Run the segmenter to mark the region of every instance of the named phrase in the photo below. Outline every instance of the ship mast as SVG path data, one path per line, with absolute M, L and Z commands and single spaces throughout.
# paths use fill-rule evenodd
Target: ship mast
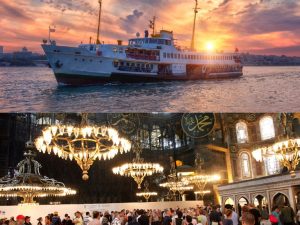
M 155 30 L 156 18 L 154 15 L 153 20 L 150 20 L 150 25 L 149 26 L 151 30 L 152 28 L 152 36 L 156 35 L 155 34 Z
M 98 0 L 99 6 L 99 11 L 98 24 L 97 35 L 96 44 L 100 44 L 100 38 L 99 40 L 100 32 L 101 18 L 102 4 L 102 0 Z
M 195 35 L 196 21 L 199 7 L 198 9 L 198 0 L 195 0 L 194 16 L 193 32 L 192 35 L 191 49 L 194 50 L 195 50 Z

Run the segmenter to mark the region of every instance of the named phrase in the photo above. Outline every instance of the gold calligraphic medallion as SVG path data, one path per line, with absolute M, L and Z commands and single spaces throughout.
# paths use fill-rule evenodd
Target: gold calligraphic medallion
M 182 116 L 182 118 L 181 123 L 183 131 L 189 136 L 195 138 L 199 138 L 204 137 L 210 134 L 212 131 L 214 127 L 215 121 L 215 115 L 212 113 L 187 113 Z

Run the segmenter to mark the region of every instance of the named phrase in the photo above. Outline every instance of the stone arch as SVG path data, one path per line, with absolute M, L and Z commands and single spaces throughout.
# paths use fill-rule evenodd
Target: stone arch
M 258 194 L 256 195 L 255 195 L 253 199 L 253 203 L 254 205 L 259 207 L 260 208 L 264 207 L 262 206 L 267 206 L 268 203 L 267 200 L 266 196 L 262 195 L 264 194 Z
M 286 203 L 290 205 L 290 200 L 288 196 L 289 195 L 287 195 L 284 193 L 280 192 L 276 192 L 275 195 L 274 193 L 271 199 L 272 199 L 272 207 L 276 205 L 280 207 L 281 207 Z
M 230 197 L 226 197 L 224 201 L 224 205 L 229 204 L 235 206 L 234 198 Z
M 242 208 L 245 204 L 249 204 L 249 201 L 247 197 L 243 195 L 241 197 L 240 195 L 238 199 L 237 200 L 237 206 L 238 214 L 241 215 Z

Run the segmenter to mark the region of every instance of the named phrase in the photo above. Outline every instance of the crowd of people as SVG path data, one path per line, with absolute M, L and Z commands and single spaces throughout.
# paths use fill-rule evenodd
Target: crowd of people
M 258 208 L 250 204 L 239 208 L 239 212 L 237 212 L 232 205 L 225 205 L 224 210 L 219 206 L 210 206 L 185 209 L 171 209 L 173 208 L 162 210 L 127 210 L 104 212 L 94 211 L 91 216 L 90 212 L 82 213 L 78 211 L 72 217 L 66 213 L 63 218 L 56 212 L 37 219 L 36 224 L 31 220 L 30 216 L 18 215 L 16 218 L 12 217 L 10 219 L 4 218 L 0 220 L 0 225 L 83 225 L 296 225 L 300 225 L 300 210 L 295 214 L 292 208 L 286 204 L 284 207 L 274 206 L 272 212 L 268 213 L 267 207 Z

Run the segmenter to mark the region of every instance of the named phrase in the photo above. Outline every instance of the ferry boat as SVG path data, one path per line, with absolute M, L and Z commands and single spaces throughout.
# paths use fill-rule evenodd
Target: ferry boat
M 50 40 L 49 34 L 49 44 L 45 40 L 42 46 L 51 67 L 59 84 L 68 85 L 90 85 L 114 82 L 123 82 L 127 83 L 138 82 L 181 81 L 207 79 L 214 79 L 237 78 L 243 75 L 243 66 L 238 51 L 231 53 L 203 53 L 195 51 L 192 46 L 190 50 L 182 49 L 174 44 L 174 39 L 173 32 L 165 30 L 155 33 L 155 19 L 151 21 L 152 35 L 146 30 L 143 38 L 137 33 L 136 38 L 129 39 L 128 44 L 124 45 L 121 40 L 114 44 L 104 44 L 99 42 L 99 32 L 100 16 L 99 17 L 97 43 L 93 44 L 81 44 L 77 47 L 61 46 L 57 45 L 55 41 Z M 101 13 L 101 0 L 100 3 L 100 9 L 99 16 Z M 197 8 L 196 3 L 195 12 L 195 19 Z M 193 37 L 192 43 L 194 43 L 194 30 Z

